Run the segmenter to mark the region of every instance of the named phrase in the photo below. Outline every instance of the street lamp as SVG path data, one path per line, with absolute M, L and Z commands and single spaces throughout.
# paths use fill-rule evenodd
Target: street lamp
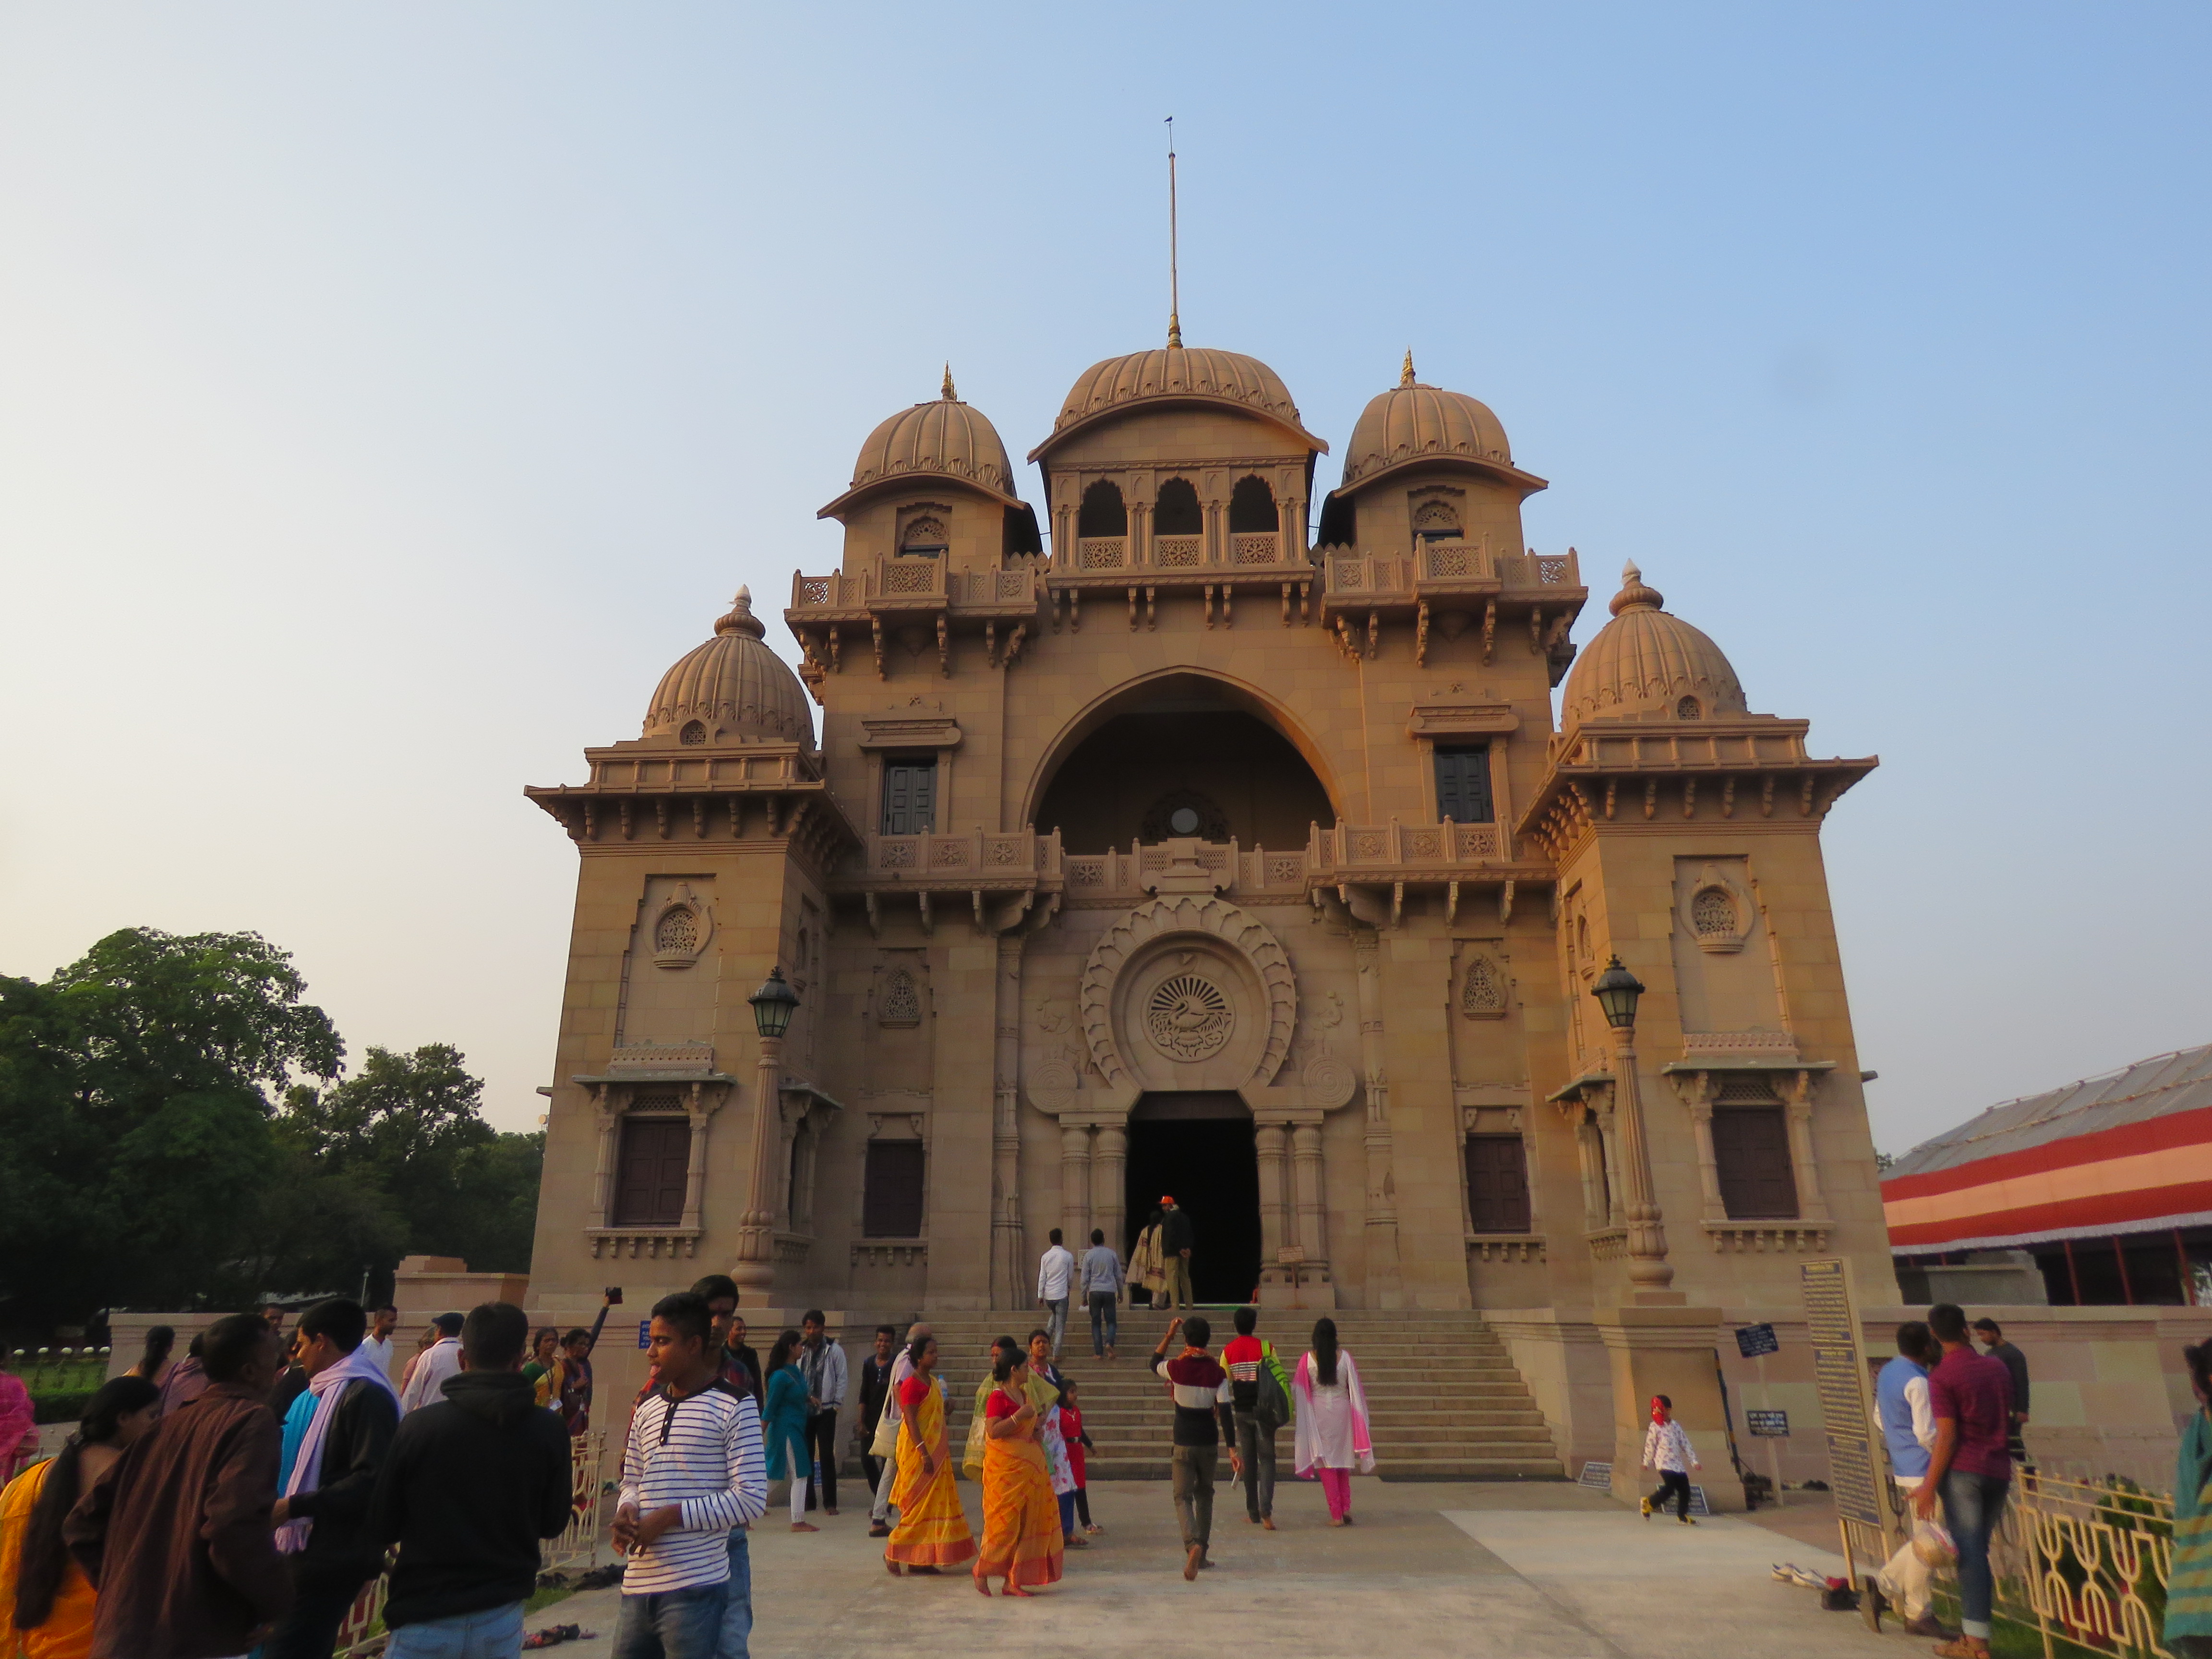
M 782 975 L 779 966 L 772 967 L 769 978 L 748 1000 L 754 1010 L 758 1035 L 764 1039 L 781 1039 L 785 1035 L 799 1001 L 797 994 Z
M 1637 1007 L 1645 988 L 1614 953 L 1591 990 L 1610 1026 L 1614 1052 L 1615 1114 L 1625 1191 L 1624 1215 L 1627 1224 L 1628 1275 L 1637 1302 L 1672 1304 L 1682 1298 L 1669 1288 L 1674 1273 L 1668 1260 L 1662 1210 L 1657 1201 L 1642 1115 L 1634 1032 Z
M 739 1220 L 737 1259 L 732 1267 L 732 1278 L 741 1286 L 769 1290 L 774 1282 L 774 1202 L 769 1172 L 773 1140 L 770 1129 L 781 1121 L 781 1054 L 784 1037 L 799 1003 L 798 994 L 776 966 L 772 967 L 768 979 L 748 1000 L 754 1012 L 759 1044 L 748 1201 Z

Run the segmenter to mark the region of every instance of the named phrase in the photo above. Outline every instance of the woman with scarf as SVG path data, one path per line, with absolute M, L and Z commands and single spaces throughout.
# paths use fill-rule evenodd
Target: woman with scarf
M 153 1426 L 159 1414 L 159 1389 L 143 1376 L 126 1375 L 106 1382 L 90 1400 L 77 1428 L 58 1455 L 34 1466 L 15 1479 L 0 1496 L 0 1654 L 17 1659 L 86 1659 L 91 1650 L 96 1593 L 62 1542 L 62 1523 L 78 1498 L 120 1457 L 125 1449 Z
M 34 1406 L 27 1386 L 13 1373 L 0 1370 L 0 1486 L 11 1480 L 35 1458 L 40 1446 Z
M 283 1492 L 272 1512 L 277 1552 L 289 1558 L 295 1595 L 293 1608 L 262 1646 L 264 1659 L 328 1655 L 358 1592 L 380 1570 L 384 1552 L 368 1535 L 369 1500 L 400 1415 L 399 1398 L 378 1354 L 363 1346 L 368 1319 L 358 1303 L 334 1297 L 303 1313 L 295 1330 L 295 1354 L 307 1382 L 286 1416 L 286 1455 L 280 1474 Z
M 522 1366 L 522 1376 L 532 1385 L 536 1404 L 541 1407 L 553 1405 L 551 1390 L 556 1370 L 559 1362 L 559 1333 L 556 1328 L 549 1326 L 538 1328 L 533 1334 L 532 1358 Z
M 815 1533 L 818 1528 L 805 1521 L 805 1500 L 811 1459 L 805 1441 L 809 1404 L 807 1384 L 793 1358 L 802 1339 L 797 1329 L 786 1329 L 772 1346 L 764 1366 L 767 1387 L 761 1425 L 769 1481 L 789 1478 L 791 1531 Z
M 1039 1409 L 1040 1443 L 1046 1455 L 1053 1492 L 1060 1509 L 1062 1533 L 1067 1548 L 1088 1547 L 1088 1540 L 1075 1532 L 1075 1477 L 1062 1426 L 1060 1408 L 1064 1400 L 1066 1378 L 1053 1361 L 1049 1332 L 1041 1328 L 1031 1331 L 1029 1340 L 1030 1395 Z
M 1042 1443 L 1042 1411 L 1030 1388 L 1029 1365 L 1018 1351 L 1001 1349 L 994 1363 L 994 1388 L 985 1404 L 982 1544 L 972 1572 L 979 1592 L 988 1596 L 990 1578 L 1003 1578 L 1006 1596 L 1025 1596 L 1032 1593 L 1027 1586 L 1055 1583 L 1062 1577 L 1065 1542 L 1046 1456 Z
M 1366 1404 L 1357 1367 L 1351 1355 L 1340 1348 L 1334 1321 L 1323 1316 L 1314 1326 L 1311 1348 L 1298 1362 L 1292 1385 L 1297 1397 L 1294 1419 L 1294 1460 L 1298 1478 L 1321 1480 L 1333 1527 L 1352 1525 L 1350 1479 L 1352 1470 L 1370 1474 L 1375 1467 Z
M 2165 1646 L 2180 1659 L 2212 1659 L 2212 1342 L 2184 1348 L 2183 1354 L 2198 1406 L 2182 1436 L 2172 1493 L 2172 1552 L 2163 1626 Z
M 884 1558 L 889 1573 L 935 1574 L 943 1567 L 963 1563 L 975 1555 L 977 1548 L 964 1515 L 951 1456 L 943 1382 L 936 1374 L 939 1350 L 934 1336 L 922 1336 L 909 1343 L 908 1355 L 913 1374 L 900 1382 L 896 1474 L 890 1500 L 900 1518 L 886 1542 Z
M 1137 1290 L 1144 1291 L 1148 1305 L 1162 1305 L 1158 1298 L 1167 1285 L 1161 1238 L 1164 1212 L 1156 1207 L 1146 1226 L 1141 1231 L 1129 1260 L 1127 1274 L 1133 1302 Z

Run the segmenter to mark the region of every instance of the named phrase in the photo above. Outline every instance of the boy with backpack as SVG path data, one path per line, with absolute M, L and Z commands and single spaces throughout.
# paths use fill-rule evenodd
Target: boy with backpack
M 1237 1309 L 1233 1317 L 1237 1335 L 1223 1350 L 1223 1364 L 1230 1377 L 1237 1454 L 1243 1464 L 1249 1522 L 1273 1531 L 1272 1504 L 1275 1478 L 1274 1434 L 1291 1421 L 1293 1410 L 1288 1376 L 1270 1343 L 1255 1336 L 1257 1310 L 1249 1306 Z

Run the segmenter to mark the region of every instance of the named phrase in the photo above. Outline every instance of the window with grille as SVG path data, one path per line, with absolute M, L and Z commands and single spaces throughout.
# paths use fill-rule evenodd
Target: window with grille
M 937 771 L 936 760 L 887 761 L 884 769 L 883 801 L 880 833 L 888 836 L 928 834 L 933 828 L 934 790 Z
M 877 1139 L 866 1143 L 864 1182 L 863 1235 L 867 1237 L 915 1238 L 921 1235 L 924 1209 L 924 1143 L 919 1139 Z
M 683 1220 L 688 1175 L 690 1124 L 684 1118 L 629 1118 L 624 1121 L 621 1133 L 614 1206 L 610 1224 L 621 1227 L 676 1226 Z
M 1437 746 L 1434 757 L 1439 817 L 1460 823 L 1478 823 L 1492 822 L 1492 808 L 1487 745 Z
M 1729 1219 L 1794 1218 L 1799 1214 L 1784 1108 L 1778 1104 L 1722 1105 L 1713 1111 L 1711 1131 L 1724 1208 Z
M 1466 1137 L 1464 1156 L 1472 1230 L 1480 1233 L 1526 1233 L 1530 1230 L 1531 1212 L 1528 1186 L 1524 1142 L 1519 1134 L 1470 1134 Z

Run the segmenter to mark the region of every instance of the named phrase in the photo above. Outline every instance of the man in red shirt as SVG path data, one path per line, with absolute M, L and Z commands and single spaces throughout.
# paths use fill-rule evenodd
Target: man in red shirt
M 1257 1309 L 1246 1305 L 1237 1310 L 1233 1317 L 1237 1334 L 1224 1348 L 1221 1363 L 1230 1376 L 1235 1449 L 1243 1471 L 1248 1520 L 1269 1530 L 1276 1529 L 1271 1516 L 1275 1480 L 1274 1434 L 1282 1424 L 1262 1411 L 1262 1370 L 1270 1370 L 1279 1383 L 1283 1373 L 1270 1344 L 1255 1336 Z
M 1207 1349 L 1211 1326 L 1202 1316 L 1174 1319 L 1152 1357 L 1152 1370 L 1166 1382 L 1174 1407 L 1172 1488 L 1186 1558 L 1183 1575 L 1188 1582 L 1212 1563 L 1207 1559 L 1215 1477 L 1221 1443 L 1229 1441 L 1232 1468 L 1241 1474 L 1243 1466 L 1236 1450 L 1229 1376 Z M 1169 1348 L 1181 1338 L 1181 1352 L 1170 1359 Z
M 1940 1492 L 1947 1525 L 1958 1552 L 1962 1637 L 1934 1650 L 1942 1659 L 1988 1659 L 1993 1595 L 1989 1543 L 2008 1492 L 2012 1465 L 2008 1446 L 2013 1407 L 2011 1373 L 2002 1361 L 1974 1352 L 1963 1310 L 1946 1303 L 1930 1308 L 1927 1324 L 1942 1347 L 1942 1358 L 1928 1377 L 1936 1435 L 1927 1475 L 1911 1498 L 1915 1515 L 1929 1519 Z

